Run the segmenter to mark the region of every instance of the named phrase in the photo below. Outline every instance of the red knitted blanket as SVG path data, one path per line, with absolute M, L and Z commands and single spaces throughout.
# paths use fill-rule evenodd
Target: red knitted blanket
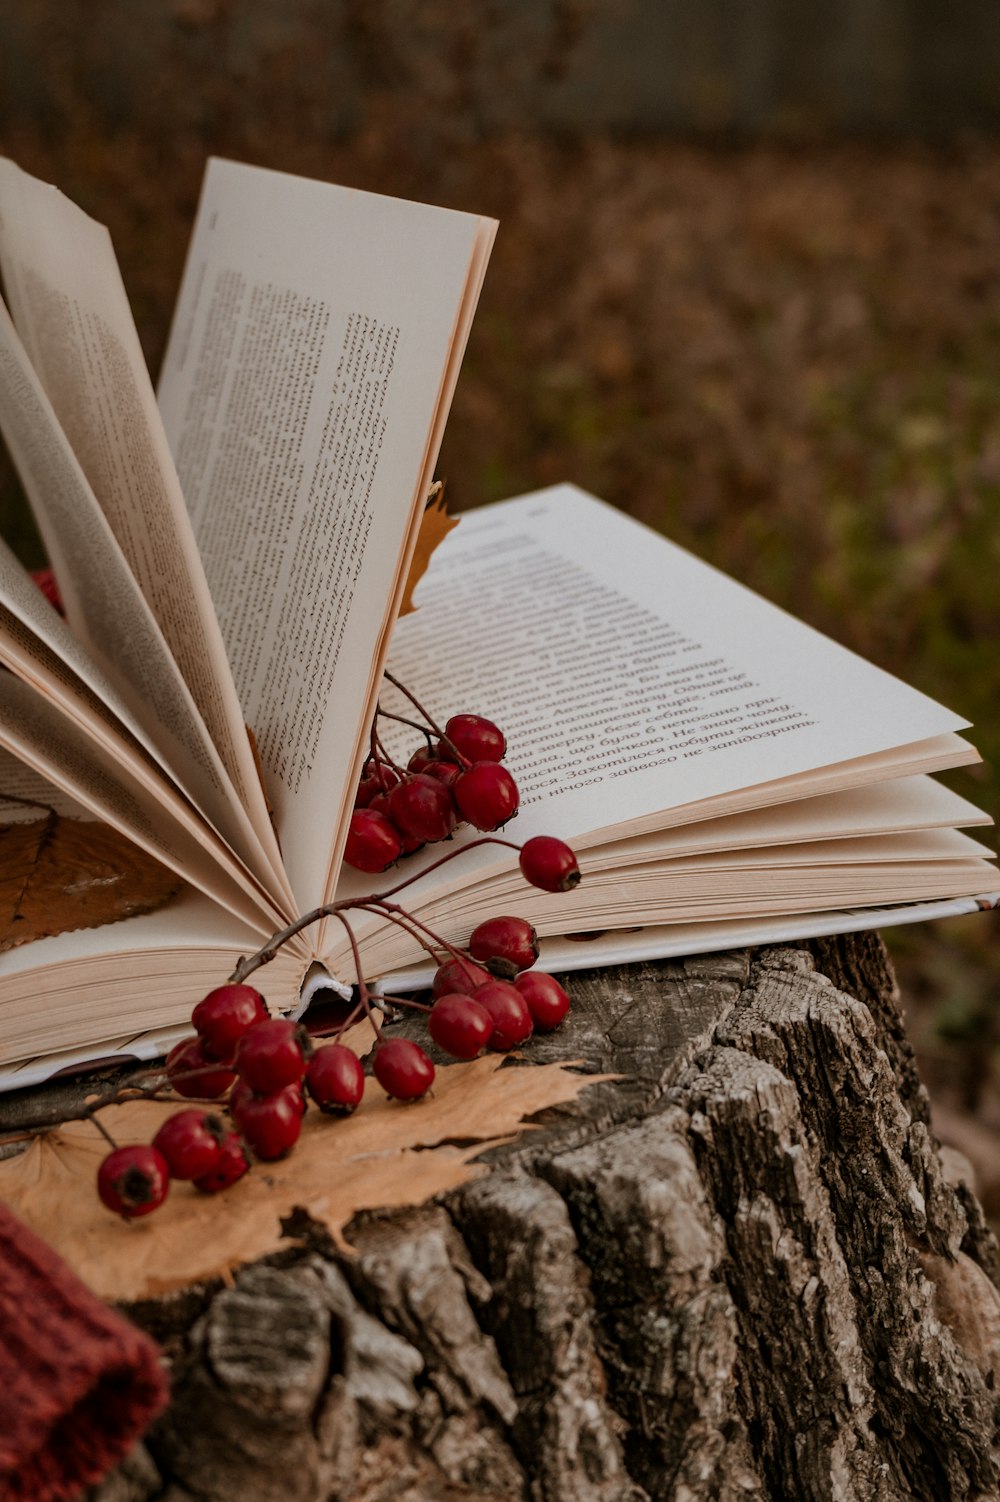
M 120 1460 L 166 1401 L 167 1384 L 157 1345 L 91 1293 L 59 1257 L 0 1202 L 0 1496 L 10 1502 L 65 1502 L 102 1477 Z

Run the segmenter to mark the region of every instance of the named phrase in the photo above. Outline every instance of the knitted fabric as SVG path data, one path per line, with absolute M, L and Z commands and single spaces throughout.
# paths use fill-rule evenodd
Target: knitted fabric
M 0 1202 L 0 1496 L 10 1502 L 63 1502 L 98 1480 L 126 1454 L 145 1427 L 165 1404 L 167 1386 L 157 1345 L 91 1293 L 59 1257 Z

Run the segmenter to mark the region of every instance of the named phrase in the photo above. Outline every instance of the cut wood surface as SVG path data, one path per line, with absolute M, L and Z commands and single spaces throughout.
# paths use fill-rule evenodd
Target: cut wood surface
M 996 1247 L 969 1186 L 946 1178 L 879 939 L 859 937 L 581 974 L 573 979 L 574 1012 L 562 1031 L 530 1044 L 530 1061 L 583 1058 L 589 1070 L 621 1074 L 547 1114 L 540 1129 L 491 1154 L 491 1173 L 430 1205 L 358 1216 L 347 1230 L 356 1255 L 344 1255 L 304 1213 L 286 1221 L 287 1248 L 240 1271 L 228 1286 L 197 1287 L 129 1308 L 133 1317 L 162 1341 L 174 1365 L 173 1405 L 125 1467 L 89 1496 L 91 1502 L 473 1502 L 619 1502 L 806 1498 L 985 1502 L 1000 1495 L 1000 1304 Z

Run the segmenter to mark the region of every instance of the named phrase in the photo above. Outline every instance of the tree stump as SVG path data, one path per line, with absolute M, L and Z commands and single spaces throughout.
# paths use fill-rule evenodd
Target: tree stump
M 981 1500 L 1000 1496 L 1000 1308 L 996 1246 L 970 1188 L 945 1176 L 880 939 L 864 936 L 584 973 L 573 978 L 574 1013 L 560 1033 L 531 1043 L 532 1059 L 575 1058 L 621 1078 L 597 1085 L 492 1157 L 489 1174 L 435 1205 L 358 1217 L 348 1230 L 355 1257 L 339 1255 L 305 1214 L 288 1225 L 288 1252 L 243 1270 L 232 1286 L 200 1288 L 127 1311 L 162 1341 L 174 1362 L 173 1405 L 125 1466 L 90 1495 L 91 1502 L 474 1502 L 618 1502 L 771 1499 Z

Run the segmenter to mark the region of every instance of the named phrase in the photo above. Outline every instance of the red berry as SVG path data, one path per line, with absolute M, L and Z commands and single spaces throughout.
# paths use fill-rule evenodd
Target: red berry
M 195 1035 L 181 1040 L 168 1054 L 165 1063 L 165 1069 L 174 1090 L 185 1098 L 212 1100 L 220 1098 L 229 1089 L 236 1077 L 233 1071 L 219 1065 L 217 1061 L 208 1059 L 203 1050 L 201 1039 Z
M 98 1168 L 97 1183 L 99 1197 L 107 1208 L 127 1218 L 136 1218 L 154 1211 L 167 1197 L 170 1179 L 168 1165 L 163 1155 L 155 1146 L 142 1144 L 114 1149 L 103 1160 Z
M 48 600 L 61 614 L 65 614 L 57 582 L 51 568 L 43 568 L 37 570 L 33 570 L 31 576 L 34 582 Z
M 550 836 L 537 836 L 526 841 L 520 852 L 519 862 L 522 873 L 529 883 L 543 890 L 554 892 L 565 892 L 576 886 L 580 880 L 580 873 L 576 857 L 571 848 L 563 842 Z
M 370 764 L 366 768 L 356 790 L 354 805 L 356 809 L 369 807 L 376 796 L 383 793 L 388 793 L 399 780 L 398 774 L 390 768 L 383 766 L 378 770 Z
M 355 869 L 371 873 L 381 873 L 396 861 L 402 852 L 402 841 L 399 834 L 390 821 L 384 814 L 369 807 L 355 810 L 352 814 L 345 849 L 345 860 Z
M 493 1029 L 487 1045 L 492 1051 L 505 1051 L 527 1040 L 533 1030 L 532 1019 L 525 999 L 514 985 L 501 980 L 492 980 L 476 990 L 473 998 L 487 1010 L 493 1021 Z
M 470 937 L 468 947 L 473 956 L 505 979 L 531 967 L 538 958 L 537 935 L 532 925 L 524 919 L 510 916 L 498 916 L 480 923 Z M 495 961 L 502 962 L 498 968 L 493 965 Z
M 389 812 L 391 820 L 404 835 L 426 843 L 445 839 L 453 832 L 458 821 L 456 808 L 449 790 L 438 780 L 421 775 L 408 778 L 394 789 L 389 797 Z
M 254 1091 L 241 1079 L 237 1079 L 230 1092 L 227 1105 L 230 1115 L 236 1120 L 239 1112 L 245 1103 L 252 1099 L 270 1098 L 270 1095 L 259 1095 Z M 295 1081 L 272 1094 L 287 1095 L 296 1106 L 301 1116 L 305 1114 L 307 1105 L 301 1081 Z
M 556 1029 L 570 1010 L 570 999 L 567 993 L 553 976 L 537 970 L 529 970 L 517 978 L 515 985 L 526 1001 L 535 1029 L 544 1032 Z
M 424 745 L 412 754 L 407 763 L 408 770 L 415 773 L 422 773 L 425 769 L 427 764 L 436 758 L 436 751 L 429 745 Z
M 251 986 L 240 984 L 227 984 L 214 989 L 196 1005 L 192 1014 L 192 1022 L 201 1039 L 203 1052 L 211 1058 L 230 1064 L 238 1041 L 246 1031 L 257 1023 L 268 1019 L 269 1014 L 263 996 Z
M 301 1090 L 287 1087 L 272 1094 L 254 1094 L 242 1095 L 233 1109 L 233 1117 L 245 1141 L 257 1158 L 266 1161 L 273 1161 L 288 1154 L 300 1136 L 303 1116 Z
M 193 1180 L 212 1172 L 217 1165 L 221 1151 L 221 1143 L 226 1131 L 223 1121 L 219 1116 L 193 1107 L 174 1114 L 160 1128 L 153 1139 L 153 1145 L 164 1157 L 172 1177 L 179 1180 Z
M 461 774 L 461 768 L 455 763 L 449 760 L 435 759 L 426 763 L 422 770 L 423 775 L 432 777 L 447 788 L 452 789 L 455 782 Z
M 470 995 L 453 993 L 441 996 L 435 1003 L 428 1018 L 428 1031 L 432 1039 L 446 1052 L 459 1059 L 467 1060 L 477 1057 L 488 1044 L 494 1028 L 493 1015 Z
M 432 985 L 432 995 L 435 1000 L 446 994 L 453 993 L 471 994 L 480 985 L 487 983 L 492 977 L 487 970 L 469 960 L 453 957 L 441 964 L 435 974 Z
M 505 738 L 501 730 L 492 722 L 484 717 L 473 714 L 461 714 L 450 717 L 445 727 L 445 737 L 468 762 L 500 762 L 506 751 Z
M 418 1044 L 404 1038 L 395 1038 L 379 1043 L 372 1066 L 375 1077 L 391 1097 L 406 1101 L 419 1099 L 431 1088 L 435 1075 L 434 1065 L 426 1053 Z
M 354 1111 L 362 1099 L 364 1090 L 364 1071 L 361 1062 L 351 1050 L 341 1044 L 332 1044 L 316 1050 L 308 1065 L 305 1080 L 307 1090 L 321 1110 L 328 1113 L 345 1115 Z
M 301 1080 L 306 1068 L 305 1050 L 310 1047 L 307 1033 L 298 1024 L 288 1019 L 277 1018 L 261 1023 L 243 1036 L 237 1047 L 234 1062 L 238 1075 L 255 1093 L 270 1096 L 288 1085 Z
M 196 1188 L 205 1193 L 215 1193 L 225 1190 L 235 1183 L 248 1171 L 250 1164 L 245 1145 L 238 1132 L 230 1130 L 222 1139 L 219 1158 L 214 1168 L 208 1173 L 194 1180 Z
M 496 762 L 479 761 L 472 764 L 456 781 L 453 788 L 453 795 L 463 817 L 477 829 L 488 832 L 502 827 L 518 812 L 519 800 L 517 785 L 508 770 Z

